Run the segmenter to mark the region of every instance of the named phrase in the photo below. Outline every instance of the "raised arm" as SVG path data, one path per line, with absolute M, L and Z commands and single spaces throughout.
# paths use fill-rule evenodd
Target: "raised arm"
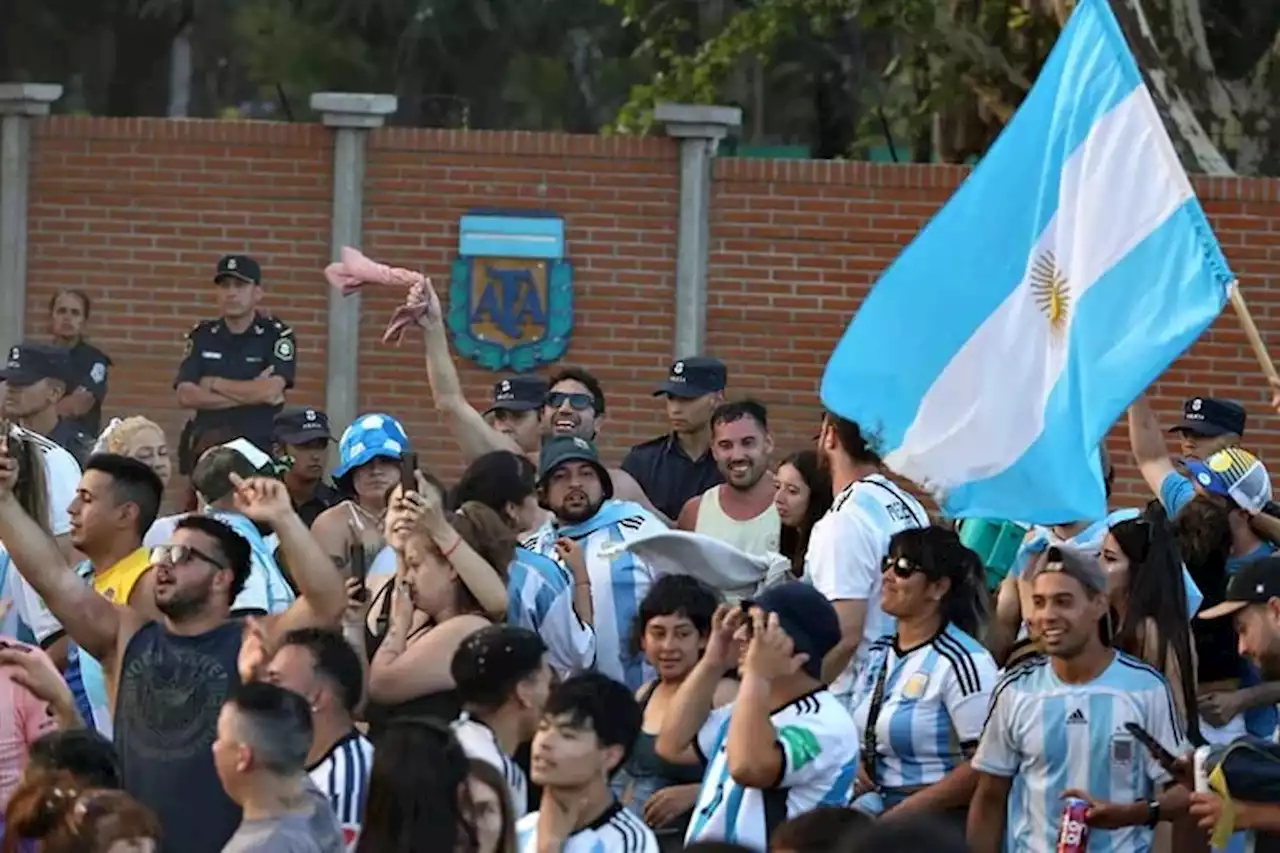
M 743 621 L 741 610 L 722 604 L 713 616 L 707 647 L 702 657 L 677 691 L 664 715 L 662 726 L 655 743 L 655 752 L 665 760 L 677 763 L 683 762 L 687 750 L 696 742 L 698 734 L 712 711 L 721 679 L 737 660 L 737 645 L 733 636 Z
M 113 658 L 121 632 L 135 624 L 134 618 L 127 618 L 129 625 L 121 624 L 128 611 L 109 602 L 81 580 L 65 560 L 57 544 L 21 506 L 13 492 L 18 476 L 18 462 L 8 454 L 7 437 L 0 436 L 0 540 L 5 543 L 13 565 L 42 599 L 72 639 L 105 666 Z
M 1167 444 L 1159 423 L 1145 395 L 1133 403 L 1128 412 L 1128 423 L 1131 448 L 1142 477 L 1154 494 L 1159 498 L 1166 477 L 1176 471 L 1168 455 Z
M 410 301 L 426 300 L 429 307 L 420 323 L 424 333 L 427 376 L 437 410 L 443 414 L 450 430 L 468 462 L 488 452 L 504 450 L 519 454 L 521 450 L 512 439 L 493 428 L 467 400 L 463 392 L 450 350 L 444 326 L 441 305 L 433 287 L 428 284 L 410 293 Z

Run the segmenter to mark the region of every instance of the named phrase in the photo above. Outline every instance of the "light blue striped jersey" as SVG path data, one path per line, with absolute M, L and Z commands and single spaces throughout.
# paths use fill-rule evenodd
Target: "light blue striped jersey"
M 275 536 L 265 537 L 250 519 L 238 513 L 220 510 L 208 509 L 206 514 L 227 524 L 249 543 L 252 555 L 250 576 L 241 592 L 232 604 L 231 612 L 261 611 L 267 614 L 276 614 L 284 611 L 294 602 L 296 596 L 278 565 L 275 555 L 278 544 Z
M 615 803 L 593 822 L 569 836 L 560 849 L 561 853 L 660 853 L 659 845 L 653 833 L 641 819 Z M 539 811 L 535 811 L 518 820 L 516 827 L 516 848 L 519 853 L 540 853 L 538 834 Z
M 523 543 L 525 548 L 553 560 L 569 574 L 555 553 L 555 541 L 562 536 L 571 539 L 582 545 L 591 586 L 596 654 L 593 668 L 625 684 L 634 692 L 655 676 L 642 654 L 632 651 L 630 637 L 640 604 L 655 579 L 653 569 L 623 548 L 623 543 L 667 528 L 639 504 L 609 499 L 592 518 L 578 524 L 562 526 L 549 519 Z
M 862 641 L 848 668 L 831 685 L 832 692 L 850 708 L 856 676 L 872 643 L 880 637 L 895 632 L 895 622 L 880 609 L 881 568 L 892 536 L 900 531 L 929 525 L 928 513 L 915 498 L 882 475 L 873 474 L 852 483 L 837 495 L 830 509 L 813 527 L 805 558 L 804 579 L 832 601 L 853 600 L 867 602 Z
M 733 780 L 728 769 L 727 736 L 734 703 L 714 709 L 698 733 L 694 746 L 706 768 L 698 797 L 685 839 L 686 846 L 698 841 L 726 841 L 764 852 L 774 830 L 788 819 L 821 806 L 845 807 L 850 800 L 855 779 L 858 750 L 853 721 L 844 705 L 824 687 L 796 699 L 771 714 L 776 744 L 783 752 L 783 771 L 775 786 L 765 790 L 743 787 Z
M 1008 801 L 1005 834 L 1007 853 L 1039 853 L 1054 849 L 1063 809 L 1063 793 L 1069 789 L 1080 789 L 1099 800 L 1118 803 L 1148 802 L 1171 777 L 1126 729 L 1125 723 L 1137 723 L 1174 755 L 1183 755 L 1188 749 L 1168 683 L 1159 671 L 1135 658 L 1116 651 L 1112 662 L 1097 678 L 1086 684 L 1067 684 L 1058 679 L 1049 656 L 1034 657 L 1010 670 L 996 686 L 989 715 L 972 766 L 984 773 L 1014 779 Z M 1089 853 L 1144 853 L 1151 848 L 1153 831 L 1141 826 L 1110 830 L 1090 830 Z
M 343 834 L 348 851 L 354 851 L 362 824 L 374 755 L 374 748 L 370 740 L 354 728 L 349 734 L 337 741 L 321 759 L 307 768 L 311 781 L 330 803 Z
M 549 663 L 563 677 L 589 669 L 595 660 L 595 636 L 591 626 L 581 623 L 573 608 L 573 581 L 564 568 L 550 558 L 521 546 L 515 549 L 515 557 L 508 566 L 507 585 L 509 600 L 507 622 L 537 632 L 547 645 Z
M 953 625 L 948 625 L 927 643 L 903 652 L 898 650 L 895 636 L 884 636 L 873 645 L 855 691 L 854 717 L 858 745 L 862 746 L 877 682 L 884 672 L 883 698 L 876 722 L 876 783 L 887 789 L 915 788 L 934 784 L 965 761 L 980 740 L 998 670 L 990 654 L 976 639 Z

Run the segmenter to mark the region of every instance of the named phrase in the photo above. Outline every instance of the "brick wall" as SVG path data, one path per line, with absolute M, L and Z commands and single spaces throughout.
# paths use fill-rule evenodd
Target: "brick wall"
M 332 162 L 330 132 L 313 125 L 56 117 L 37 122 L 31 192 L 29 334 L 43 335 L 48 297 L 60 286 L 82 287 L 95 299 L 91 337 L 115 358 L 109 414 L 143 412 L 161 421 L 174 439 L 182 420 L 169 386 L 190 324 L 216 312 L 209 276 L 219 254 L 245 250 L 262 261 L 268 284 L 267 308 L 295 326 L 300 341 L 297 402 L 322 404 L 327 290 L 319 271 L 328 259 Z M 598 372 L 609 395 L 610 416 L 601 439 L 606 456 L 616 462 L 627 446 L 662 430 L 661 407 L 648 394 L 671 358 L 678 176 L 676 149 L 670 140 L 399 129 L 376 130 L 370 139 L 364 249 L 378 260 L 423 270 L 443 288 L 456 250 L 458 216 L 473 208 L 550 209 L 565 217 L 576 286 L 576 326 L 567 361 Z M 752 393 L 770 404 L 782 453 L 809 444 L 817 418 L 816 389 L 826 357 L 869 285 L 963 179 L 957 168 L 725 158 L 716 163 L 712 210 L 708 327 L 709 351 L 728 361 L 735 393 Z M 1280 180 L 1199 180 L 1198 189 L 1265 337 L 1280 336 Z M 400 415 L 431 464 L 450 477 L 459 470 L 426 388 L 418 339 L 395 351 L 378 343 L 395 295 L 374 293 L 365 298 L 361 330 L 361 407 Z M 1280 430 L 1265 404 L 1269 396 L 1233 317 L 1228 314 L 1159 382 L 1156 405 L 1170 420 L 1182 397 L 1203 391 L 1236 398 L 1251 408 L 1250 444 L 1280 459 Z M 472 402 L 483 405 L 494 375 L 465 365 L 461 375 Z M 1138 497 L 1121 428 L 1113 438 L 1122 475 L 1121 494 Z

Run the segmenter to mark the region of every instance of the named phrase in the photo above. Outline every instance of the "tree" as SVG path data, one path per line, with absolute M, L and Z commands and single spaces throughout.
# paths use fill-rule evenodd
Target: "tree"
M 865 85 L 856 95 L 863 108 L 860 134 L 839 154 L 852 154 L 869 141 L 905 142 L 912 159 L 963 162 L 982 154 L 1026 93 L 1074 4 L 1071 0 L 762 0 L 734 8 L 719 30 L 689 45 L 690 34 L 697 32 L 685 10 L 667 0 L 605 0 L 620 4 L 629 25 L 641 32 L 640 57 L 652 66 L 651 81 L 635 88 L 617 123 L 620 130 L 646 130 L 653 104 L 660 100 L 725 101 L 731 76 L 747 61 L 774 67 L 801 42 L 825 42 L 812 53 L 829 52 L 832 39 L 847 33 L 855 21 L 868 48 L 857 60 L 866 64 Z M 1280 174 L 1280 45 L 1280 5 L 1242 0 L 1111 0 L 1187 165 L 1194 171 Z

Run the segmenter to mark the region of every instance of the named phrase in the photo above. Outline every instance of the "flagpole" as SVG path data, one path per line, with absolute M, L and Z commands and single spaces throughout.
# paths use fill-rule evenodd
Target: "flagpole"
M 1280 375 L 1268 352 L 1265 344 L 1242 294 L 1237 279 L 1230 287 L 1230 300 L 1239 321 L 1247 337 L 1254 354 L 1265 376 L 1270 380 L 1273 385 L 1280 385 Z

